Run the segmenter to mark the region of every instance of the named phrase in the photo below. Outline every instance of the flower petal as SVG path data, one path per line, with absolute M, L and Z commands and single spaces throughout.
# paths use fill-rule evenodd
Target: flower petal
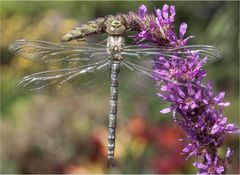
M 217 169 L 217 173 L 219 174 L 223 174 L 221 173 L 224 172 L 224 167 L 223 166 L 219 166 Z
M 160 9 L 156 9 L 155 12 L 157 16 L 158 21 L 160 24 L 161 25 L 163 19 L 161 10 Z
M 182 39 L 183 39 L 184 34 L 185 35 L 187 28 L 187 24 L 186 23 L 182 23 L 180 26 L 179 31 L 179 38 Z
M 233 124 L 227 124 L 225 128 L 225 131 L 229 133 L 239 133 L 240 131 L 238 127 L 237 127 Z
M 218 103 L 222 102 L 223 99 L 225 95 L 225 92 L 220 92 L 215 98 L 214 96 L 214 101 Z
M 170 14 L 171 14 L 169 18 L 170 18 L 170 22 L 174 22 L 174 18 L 176 13 L 175 10 L 175 8 L 172 4 L 170 7 Z
M 183 40 L 182 39 L 181 45 L 186 45 L 188 40 L 192 38 L 193 38 L 195 37 L 191 35 L 191 36 L 188 37 Z
M 164 114 L 167 113 L 171 112 L 171 108 L 169 107 L 167 108 L 165 108 L 160 111 L 160 112 Z
M 162 10 L 163 18 L 166 20 L 168 20 L 168 17 L 169 13 L 168 15 L 169 6 L 166 4 L 164 4 Z
M 206 170 L 208 167 L 205 165 L 201 163 L 197 162 L 193 163 L 194 166 L 200 169 L 202 169 Z
M 186 153 L 191 151 L 192 149 L 192 145 L 190 144 L 188 144 L 182 151 Z
M 207 162 L 209 165 L 212 161 L 212 160 L 211 156 L 207 153 L 206 156 Z
M 231 149 L 228 147 L 227 146 L 226 158 L 228 158 L 233 154 L 233 150 L 232 152 Z
M 230 104 L 230 102 L 222 102 L 217 104 L 220 106 L 229 106 Z
M 147 13 L 147 7 L 143 4 L 139 7 L 138 14 L 138 15 L 140 18 L 144 18 Z
M 214 124 L 214 125 L 211 130 L 211 134 L 214 134 L 218 132 L 220 128 L 219 128 L 218 124 Z

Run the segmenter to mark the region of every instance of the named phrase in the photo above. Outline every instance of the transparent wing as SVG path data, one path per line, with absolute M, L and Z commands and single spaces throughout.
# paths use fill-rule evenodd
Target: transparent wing
M 122 54 L 124 58 L 124 66 L 129 69 L 129 75 L 127 76 L 125 81 L 129 81 L 125 85 L 134 87 L 138 92 L 142 91 L 148 93 L 152 87 L 156 86 L 156 81 L 153 80 L 153 77 L 157 77 L 167 82 L 168 82 L 185 86 L 186 85 L 174 79 L 170 79 L 171 76 L 164 76 L 156 73 L 153 69 L 156 63 L 158 63 L 158 57 L 161 56 L 165 57 L 167 59 L 173 58 L 183 60 L 189 58 L 189 54 L 193 54 L 198 53 L 200 59 L 204 59 L 207 55 L 210 63 L 219 59 L 222 57 L 222 52 L 216 48 L 211 46 L 189 46 L 178 48 L 171 48 L 157 47 L 149 45 L 145 45 L 140 48 L 137 46 L 127 46 Z
M 21 39 L 23 40 L 18 40 L 14 42 L 9 46 L 9 50 L 14 54 L 24 57 L 29 60 L 31 61 L 38 62 L 42 62 L 50 64 L 65 65 L 72 65 L 76 66 L 76 64 L 80 65 L 92 63 L 90 62 L 98 62 L 98 61 L 106 58 L 106 47 L 97 44 L 93 44 L 82 42 L 78 44 L 60 43 L 54 43 L 38 40 L 29 40 Z
M 139 96 L 139 95 L 145 97 L 143 98 L 156 99 L 156 95 L 157 91 L 156 82 L 153 78 L 155 75 L 152 68 L 149 64 L 149 62 L 146 63 L 148 64 L 144 64 L 144 62 L 139 62 L 141 63 L 136 64 L 128 59 L 129 58 L 123 59 L 123 63 L 120 72 L 120 88 L 126 88 L 127 91 Z M 168 77 L 161 76 L 162 79 L 166 81 L 171 83 L 180 84 L 179 82 L 166 78 Z M 161 75 L 157 75 L 159 78 L 160 76 Z
M 154 72 L 153 71 L 152 67 L 150 68 L 149 69 L 149 65 L 144 66 L 146 65 L 143 62 L 142 65 L 139 65 L 129 61 L 128 59 L 127 59 L 123 61 L 123 65 L 129 69 L 133 72 L 137 72 L 143 74 L 141 75 L 146 75 L 144 76 L 151 78 L 152 80 L 154 76 L 157 76 L 163 80 L 165 80 L 165 81 L 177 84 L 181 84 L 180 83 L 171 79 L 169 79 L 166 77 L 160 75 Z
M 80 94 L 80 93 L 92 90 L 97 91 L 102 89 L 100 88 L 104 88 L 103 85 L 106 84 L 108 85 L 109 75 L 109 60 L 105 59 L 96 63 L 86 65 L 74 68 L 70 68 L 54 70 L 45 71 L 36 73 L 26 76 L 19 81 L 18 86 L 26 90 L 35 91 L 37 90 L 43 92 L 61 94 L 65 95 L 74 94 Z
M 128 56 L 134 56 L 139 59 L 143 58 L 147 56 L 162 56 L 166 58 L 170 58 L 175 57 L 175 58 L 184 59 L 189 57 L 189 55 L 193 54 L 197 54 L 201 57 L 199 58 L 205 58 L 203 57 L 208 56 L 208 63 L 211 63 L 216 61 L 222 58 L 223 57 L 223 53 L 217 48 L 213 46 L 205 45 L 194 45 L 182 46 L 177 48 L 169 47 L 161 47 L 149 45 L 137 45 L 139 46 L 130 45 L 128 46 L 126 46 L 123 54 L 127 55 Z

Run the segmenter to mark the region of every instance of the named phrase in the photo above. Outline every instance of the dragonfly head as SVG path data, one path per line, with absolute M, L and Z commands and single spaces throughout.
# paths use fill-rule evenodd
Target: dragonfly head
M 111 35 L 119 35 L 123 34 L 126 30 L 126 28 L 122 23 L 120 20 L 117 20 L 115 19 L 111 21 L 110 24 L 108 24 L 106 28 L 106 32 Z

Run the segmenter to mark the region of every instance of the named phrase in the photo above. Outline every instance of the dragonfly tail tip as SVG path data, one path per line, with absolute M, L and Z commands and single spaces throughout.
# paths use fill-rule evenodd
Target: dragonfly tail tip
M 114 162 L 112 158 L 109 158 L 107 162 L 107 167 L 110 168 L 114 166 Z

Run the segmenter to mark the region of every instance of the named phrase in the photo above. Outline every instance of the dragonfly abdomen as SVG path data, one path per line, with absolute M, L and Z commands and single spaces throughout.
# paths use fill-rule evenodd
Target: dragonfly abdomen
M 113 61 L 111 65 L 111 79 L 110 98 L 110 102 L 109 115 L 108 134 L 108 161 L 109 165 L 111 164 L 114 156 L 115 142 L 116 136 L 115 132 L 117 119 L 117 115 L 118 99 L 118 78 L 120 70 L 120 61 Z

